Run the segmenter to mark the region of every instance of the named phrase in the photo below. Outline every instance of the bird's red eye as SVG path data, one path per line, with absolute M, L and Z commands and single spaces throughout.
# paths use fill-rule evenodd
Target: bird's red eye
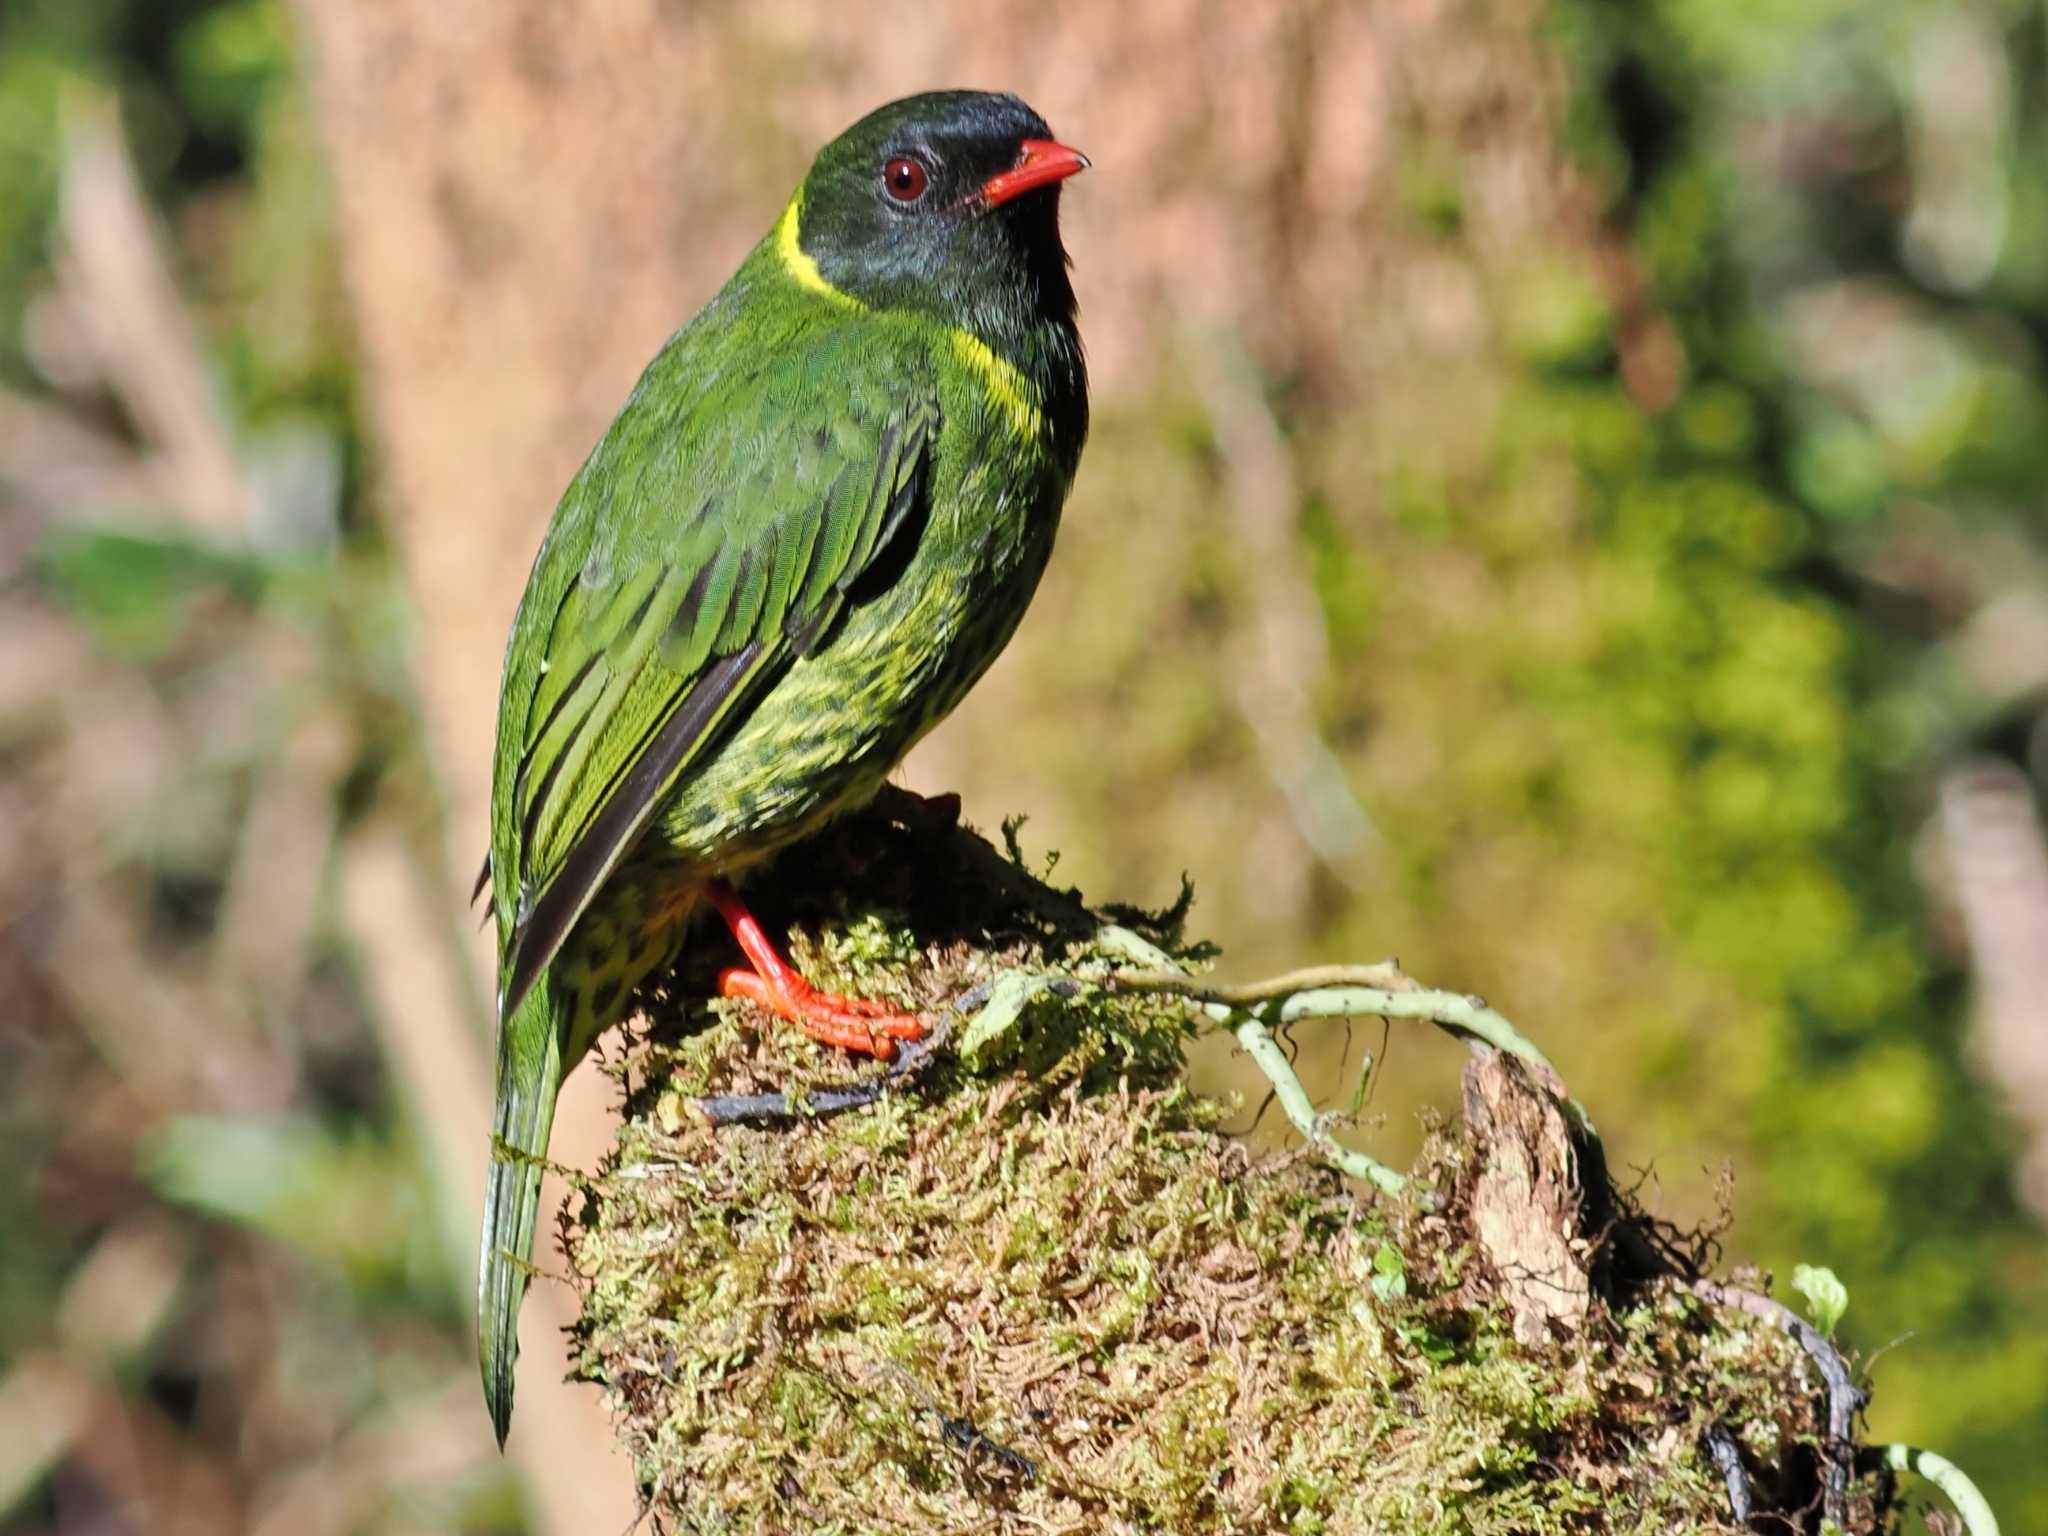
M 924 166 L 914 159 L 902 157 L 890 160 L 884 168 L 883 182 L 890 196 L 899 202 L 908 203 L 917 201 L 927 190 L 928 177 Z

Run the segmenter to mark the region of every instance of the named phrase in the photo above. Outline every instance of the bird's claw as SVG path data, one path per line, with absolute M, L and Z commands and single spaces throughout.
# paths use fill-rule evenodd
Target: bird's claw
M 886 1061 L 894 1056 L 896 1041 L 916 1041 L 924 1036 L 924 1024 L 914 1015 L 896 1012 L 881 1002 L 822 992 L 796 977 L 777 984 L 753 970 L 731 969 L 721 974 L 720 985 L 724 996 L 749 998 L 800 1028 L 819 1042 Z

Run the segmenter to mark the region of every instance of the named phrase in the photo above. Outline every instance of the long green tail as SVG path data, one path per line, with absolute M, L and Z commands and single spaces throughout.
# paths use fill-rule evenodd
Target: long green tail
M 483 1216 L 479 1272 L 479 1350 L 484 1390 L 501 1449 L 507 1436 L 513 1403 L 518 1313 L 528 1281 L 535 1238 L 542 1169 L 562 1075 L 562 1044 L 567 1031 L 565 1008 L 551 977 L 543 977 L 499 1032 L 494 1140 Z

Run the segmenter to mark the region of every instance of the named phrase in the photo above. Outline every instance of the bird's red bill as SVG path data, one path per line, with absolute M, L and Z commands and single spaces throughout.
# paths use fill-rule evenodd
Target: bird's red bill
M 1025 139 L 1020 146 L 1020 157 L 1016 166 L 989 179 L 983 184 L 982 194 L 989 207 L 998 206 L 1028 192 L 1057 182 L 1088 168 L 1090 162 L 1086 156 L 1072 147 L 1051 140 Z

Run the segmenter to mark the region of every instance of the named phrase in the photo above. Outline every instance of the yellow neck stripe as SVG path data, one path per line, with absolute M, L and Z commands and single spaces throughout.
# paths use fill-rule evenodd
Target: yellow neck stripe
M 989 401 L 1007 416 L 1014 435 L 1020 439 L 1036 437 L 1043 428 L 1042 416 L 1030 384 L 1014 366 L 999 357 L 983 342 L 968 331 L 951 327 L 949 334 L 955 355 L 981 378 Z
M 990 403 L 1006 416 L 1015 436 L 1022 438 L 1036 437 L 1043 429 L 1042 415 L 1029 383 L 1015 367 L 997 356 L 984 342 L 966 330 L 948 327 L 948 333 L 955 356 L 980 378 Z M 801 244 L 800 229 L 803 192 L 800 186 L 780 217 L 774 235 L 776 253 L 785 270 L 798 285 L 837 304 L 858 311 L 868 308 L 861 300 L 830 283 Z
M 865 309 L 861 301 L 832 284 L 821 272 L 815 260 L 803 250 L 800 241 L 800 222 L 803 192 L 800 186 L 786 207 L 776 227 L 775 240 L 777 254 L 785 269 L 799 285 L 834 302 L 856 309 Z

